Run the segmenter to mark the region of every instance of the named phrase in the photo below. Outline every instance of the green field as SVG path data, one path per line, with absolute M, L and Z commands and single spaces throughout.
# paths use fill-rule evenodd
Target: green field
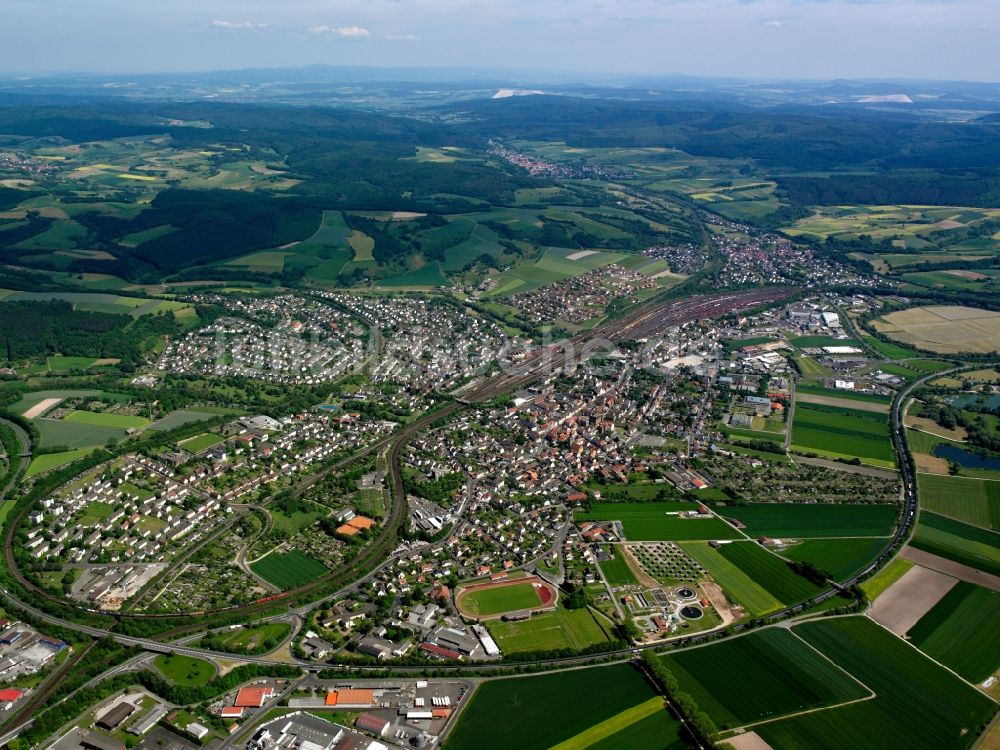
M 840 339 L 829 336 L 817 335 L 809 335 L 791 338 L 789 342 L 796 347 L 801 348 L 812 348 L 848 346 L 861 348 L 860 342 L 855 338 Z
M 512 621 L 492 620 L 487 627 L 502 650 L 507 653 L 511 653 L 568 649 L 580 650 L 610 640 L 611 623 L 587 608 L 569 610 L 561 606 L 554 611 L 532 616 L 529 620 Z
M 644 702 L 632 707 L 585 730 L 579 734 L 554 746 L 551 750 L 585 750 L 603 741 L 609 741 L 621 732 L 627 730 L 633 725 L 655 716 L 669 717 L 666 710 L 663 699 L 659 697 L 653 697 Z
M 291 626 L 285 623 L 277 622 L 271 622 L 252 627 L 242 627 L 238 629 L 219 634 L 214 638 L 228 651 L 237 653 L 241 652 L 248 653 L 260 650 L 259 645 L 269 642 L 279 642 L 286 638 L 291 632 Z
M 223 442 L 226 438 L 214 433 L 202 433 L 202 434 L 189 438 L 178 443 L 177 446 L 190 453 L 197 454 Z
M 795 409 L 792 438 L 793 448 L 833 457 L 856 457 L 866 462 L 882 466 L 894 466 L 894 456 L 889 438 L 887 415 L 873 412 L 799 402 Z
M 569 257 L 581 252 L 577 249 L 549 247 L 534 263 L 526 263 L 504 272 L 500 276 L 494 289 L 490 292 L 490 296 L 500 296 L 528 291 L 544 285 L 580 275 L 599 267 L 621 260 L 628 256 L 619 253 L 603 252 L 596 252 L 574 260 Z
M 679 502 L 643 502 L 639 503 L 593 503 L 589 512 L 575 512 L 575 521 L 621 521 L 625 535 L 631 541 L 666 541 L 721 540 L 739 538 L 739 533 L 720 519 L 684 519 L 676 514 L 680 511 L 696 510 L 699 504 Z
M 516 583 L 508 585 L 469 591 L 461 595 L 460 609 L 472 616 L 488 616 L 534 608 L 540 606 L 541 601 L 532 583 Z
M 46 361 L 48 369 L 53 372 L 65 372 L 70 370 L 87 369 L 91 367 L 98 359 L 91 357 L 69 356 L 49 356 Z
M 808 598 L 819 592 L 821 588 L 793 572 L 785 562 L 753 542 L 735 542 L 721 546 L 719 551 L 723 556 L 776 599 L 784 604 L 792 604 Z
M 287 590 L 310 582 L 321 576 L 327 572 L 326 567 L 312 558 L 296 550 L 282 553 L 272 553 L 250 565 L 251 570 L 255 573 L 283 590 Z
M 83 513 L 78 520 L 79 525 L 84 526 L 93 526 L 102 522 L 113 514 L 115 510 L 115 506 L 104 502 L 95 501 L 90 503 L 84 508 Z
M 876 599 L 894 583 L 900 579 L 914 564 L 910 561 L 901 557 L 895 557 L 870 578 L 863 582 L 860 586 L 866 597 L 872 602 Z
M 651 686 L 637 669 L 625 664 L 564 671 L 538 676 L 488 680 L 477 687 L 452 733 L 444 744 L 445 750 L 479 750 L 490 747 L 524 750 L 547 750 L 656 697 Z M 627 745 L 599 744 L 595 747 L 615 747 L 632 750 L 677 749 L 687 746 L 676 740 L 666 744 L 662 743 L 676 733 L 678 724 L 664 711 L 665 718 L 657 727 L 664 735 L 652 737 L 654 744 Z M 611 737 L 602 741 L 610 743 Z
M 621 750 L 625 748 L 639 750 L 680 750 L 691 747 L 688 743 L 681 738 L 681 726 L 667 711 L 661 711 L 636 722 L 625 728 L 590 746 L 587 750 Z
M 801 562 L 808 562 L 831 575 L 834 580 L 842 581 L 863 570 L 888 543 L 889 538 L 860 538 L 856 539 L 821 539 L 807 540 L 791 547 L 781 553 L 784 557 Z
M 218 415 L 207 411 L 182 409 L 175 410 L 151 423 L 148 429 L 162 431 L 169 431 L 191 423 L 213 419 Z M 237 413 L 242 413 L 242 412 L 236 409 Z
M 64 416 L 62 421 L 73 423 L 125 429 L 137 429 L 149 424 L 149 420 L 140 416 L 93 412 L 78 410 L 73 410 Z
M 103 447 L 112 439 L 119 442 L 127 438 L 128 434 L 125 429 L 70 421 L 40 418 L 33 421 L 40 434 L 40 448 L 56 448 L 71 449 Z
M 916 532 L 910 543 L 914 547 L 995 575 L 1000 575 L 1000 533 L 962 523 L 953 519 L 930 512 L 922 512 Z
M 156 656 L 155 663 L 156 669 L 165 677 L 177 685 L 197 687 L 207 684 L 215 677 L 216 669 L 212 663 L 201 659 L 177 654 L 161 654 Z
M 820 620 L 795 626 L 793 631 L 876 693 L 875 699 L 756 726 L 757 733 L 776 750 L 842 750 L 846 748 L 878 748 L 882 750 L 960 750 L 972 746 L 985 723 L 993 716 L 996 704 L 892 634 L 867 618 L 858 616 Z
M 767 628 L 748 635 L 730 639 L 717 644 L 678 651 L 661 657 L 662 662 L 676 677 L 682 689 L 690 694 L 701 709 L 707 712 L 720 728 L 735 727 L 799 711 L 846 702 L 867 696 L 869 692 L 849 675 L 825 659 L 791 632 L 782 628 Z
M 922 508 L 966 523 L 996 531 L 1000 530 L 1000 482 L 970 478 L 940 475 L 918 474 L 919 501 Z
M 722 555 L 720 549 L 714 549 L 704 542 L 690 542 L 681 545 L 685 552 L 705 568 L 707 572 L 725 591 L 730 600 L 743 606 L 749 616 L 758 616 L 779 609 L 782 603 L 726 557 Z
M 758 503 L 720 509 L 720 515 L 740 520 L 745 526 L 747 535 L 780 538 L 863 536 L 884 536 L 890 533 L 894 525 L 897 510 L 895 505 Z
M 91 449 L 87 448 L 82 448 L 57 453 L 41 454 L 33 457 L 25 473 L 25 478 L 29 478 L 52 469 L 69 463 L 91 453 Z
M 901 359 L 919 356 L 919 353 L 911 349 L 893 343 L 885 342 L 873 336 L 862 336 L 862 340 L 878 352 L 883 356 L 889 359 Z
M 610 585 L 614 586 L 627 585 L 633 585 L 638 582 L 634 574 L 628 564 L 623 554 L 617 551 L 612 559 L 601 562 L 600 565 L 605 577 Z
M 949 667 L 971 682 L 981 682 L 993 674 L 1000 664 L 1000 593 L 964 581 L 960 581 L 908 631 L 907 637 L 912 643 L 937 661 Z

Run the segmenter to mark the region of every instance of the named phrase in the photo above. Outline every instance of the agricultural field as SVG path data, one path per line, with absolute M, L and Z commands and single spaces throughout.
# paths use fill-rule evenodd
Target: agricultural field
M 125 429 L 137 429 L 149 424 L 149 420 L 143 417 L 110 413 L 102 413 L 79 410 L 74 410 L 62 417 L 62 421 L 73 423 Z
M 71 449 L 103 447 L 111 440 L 118 442 L 124 440 L 129 436 L 125 428 L 114 427 L 62 420 L 43 418 L 34 421 L 40 435 L 40 447 L 45 448 L 58 448 Z
M 820 620 L 793 626 L 793 632 L 877 694 L 873 699 L 759 725 L 755 730 L 775 750 L 841 750 L 846 747 L 876 747 L 885 750 L 963 750 L 972 746 L 984 725 L 992 717 L 996 707 L 993 702 L 892 634 L 864 616 Z
M 898 507 L 887 504 L 805 504 L 783 503 L 752 503 L 739 506 L 722 508 L 718 513 L 727 518 L 738 519 L 745 527 L 744 531 L 752 537 L 765 536 L 776 538 L 849 537 L 885 536 L 892 532 Z
M 495 615 L 540 607 L 542 603 L 537 590 L 531 582 L 525 582 L 479 589 L 469 590 L 459 595 L 457 602 L 459 609 L 473 617 L 486 617 Z
M 896 311 L 875 319 L 871 324 L 876 331 L 902 344 L 942 354 L 953 354 L 965 352 L 984 353 L 1000 350 L 1000 313 L 962 306 L 925 306 Z
M 888 543 L 889 538 L 860 538 L 856 539 L 812 539 L 792 546 L 780 553 L 784 557 L 795 561 L 811 563 L 821 570 L 831 575 L 834 580 L 843 581 L 864 569 Z
M 1000 665 L 1000 599 L 1000 593 L 960 580 L 948 593 L 907 632 L 907 639 L 937 661 L 949 667 L 971 682 L 981 682 L 994 673 Z
M 321 563 L 306 555 L 296 550 L 287 552 L 270 554 L 250 565 L 252 571 L 273 584 L 282 590 L 288 590 L 310 582 L 326 573 L 327 569 Z
M 190 423 L 212 420 L 220 415 L 198 410 L 179 409 L 171 412 L 163 417 L 159 418 L 149 425 L 148 429 L 156 431 L 170 431 Z M 242 410 L 234 410 L 235 413 L 243 413 Z
M 180 320 L 184 317 L 185 311 L 193 310 L 192 304 L 159 299 L 150 299 L 96 292 L 37 292 L 15 291 L 0 298 L 1 302 L 16 301 L 42 301 L 59 300 L 71 303 L 74 310 L 127 315 L 136 318 L 147 315 L 170 311 Z
M 869 696 L 870 692 L 851 676 L 821 656 L 789 630 L 782 628 L 768 628 L 716 644 L 677 651 L 661 657 L 662 662 L 676 677 L 682 690 L 689 693 L 701 709 L 707 712 L 720 728 L 737 727 L 795 712 L 843 703 Z
M 572 249 L 548 247 L 538 260 L 512 269 L 501 274 L 489 296 L 501 297 L 509 294 L 523 292 L 583 274 L 591 270 L 625 259 L 627 256 L 619 253 L 594 251 L 581 255 L 581 251 Z
M 91 449 L 85 448 L 46 454 L 40 454 L 33 457 L 25 473 L 25 479 L 34 476 L 70 463 L 91 453 Z
M 754 542 L 735 542 L 722 545 L 719 553 L 782 604 L 792 604 L 808 598 L 820 591 L 820 587 L 793 572 L 784 561 L 764 549 Z
M 542 675 L 484 681 L 476 690 L 444 745 L 445 750 L 480 750 L 484 747 L 502 747 L 523 750 L 547 750 L 568 741 L 655 698 L 655 693 L 640 671 L 629 665 L 619 664 Z M 669 741 L 677 736 L 679 725 L 664 709 L 664 718 L 657 728 L 662 734 L 652 737 L 654 744 L 627 745 L 632 750 L 677 750 L 688 746 L 679 740 Z M 609 742 L 611 738 L 628 731 L 629 727 L 605 725 L 599 734 L 609 733 L 607 737 L 589 735 L 595 741 Z M 630 715 L 637 725 L 648 720 L 644 710 Z M 587 748 L 587 744 L 567 744 L 565 748 Z
M 612 624 L 588 608 L 568 610 L 561 606 L 554 611 L 534 615 L 528 620 L 511 621 L 491 620 L 488 625 L 489 630 L 504 653 L 511 653 L 570 649 L 579 650 L 609 641 Z
M 730 601 L 742 606 L 749 616 L 759 616 L 781 608 L 782 603 L 736 564 L 723 555 L 720 549 L 716 549 L 703 542 L 691 542 L 681 544 L 682 549 L 702 566 L 706 571 L 724 590 Z M 753 544 L 748 541 L 741 544 Z
M 867 335 L 862 337 L 863 342 L 874 349 L 883 356 L 892 360 L 903 359 L 920 356 L 917 351 L 888 342 L 886 342 L 874 336 Z
M 890 468 L 894 467 L 894 456 L 889 437 L 887 415 L 874 412 L 816 404 L 798 403 L 795 410 L 792 437 L 792 446 L 794 450 L 837 458 L 858 458 L 864 463 Z
M 922 512 L 920 517 L 916 532 L 910 543 L 911 546 L 991 574 L 1000 576 L 1000 533 L 968 524 L 930 512 Z
M 870 601 L 874 601 L 912 568 L 914 563 L 904 558 L 897 556 L 884 566 L 870 578 L 859 585 L 861 589 Z
M 699 506 L 695 503 L 675 502 L 643 502 L 639 503 L 593 503 L 589 511 L 575 513 L 575 521 L 620 521 L 628 541 L 667 541 L 720 540 L 740 538 L 740 534 L 720 519 L 686 519 L 676 515 L 681 511 L 693 511 Z
M 969 524 L 1000 532 L 1000 482 L 971 478 L 920 473 L 917 475 L 920 506 L 927 510 Z
M 212 663 L 202 659 L 175 654 L 161 654 L 156 656 L 154 663 L 157 671 L 176 685 L 194 687 L 205 685 L 216 676 L 216 668 Z

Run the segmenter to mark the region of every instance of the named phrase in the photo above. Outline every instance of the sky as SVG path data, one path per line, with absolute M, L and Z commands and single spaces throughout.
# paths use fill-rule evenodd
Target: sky
M 575 72 L 755 78 L 919 78 L 1000 82 L 1000 0 L 0 0 L 0 73 L 77 72 L 128 73 L 217 70 L 256 67 L 289 67 L 313 64 L 433 67 L 445 66 L 555 70 Z

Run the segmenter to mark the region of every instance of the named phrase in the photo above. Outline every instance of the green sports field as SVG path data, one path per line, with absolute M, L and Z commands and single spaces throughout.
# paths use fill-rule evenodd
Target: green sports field
M 612 623 L 587 608 L 568 610 L 560 606 L 554 611 L 532 616 L 529 620 L 512 621 L 492 620 L 487 627 L 503 652 L 510 653 L 557 650 L 569 648 L 578 650 L 609 641 L 611 636 Z
M 914 547 L 995 575 L 1000 575 L 1000 533 L 967 524 L 944 516 L 929 512 L 922 512 L 920 517 L 916 532 L 910 543 Z
M 792 631 L 876 693 L 874 699 L 760 725 L 755 730 L 775 750 L 842 750 L 846 748 L 878 748 L 882 750 L 964 750 L 974 744 L 981 728 L 994 715 L 996 704 L 902 640 L 864 616 L 825 619 L 794 626 Z
M 546 675 L 487 680 L 476 689 L 444 746 L 445 750 L 481 750 L 488 747 L 513 748 L 520 750 L 548 750 L 643 704 L 657 696 L 640 671 L 628 664 L 615 665 L 557 672 Z M 679 724 L 665 710 L 654 735 L 647 731 L 636 735 L 643 744 L 618 745 L 609 744 L 617 734 L 627 732 L 631 727 L 604 726 L 598 735 L 614 728 L 615 733 L 594 739 L 604 743 L 593 747 L 615 747 L 633 750 L 679 750 L 688 746 L 676 738 Z M 636 726 L 650 720 L 643 710 L 631 715 Z
M 327 572 L 326 567 L 312 558 L 296 550 L 283 553 L 272 553 L 254 563 L 250 567 L 253 572 L 277 586 L 283 590 L 287 590 L 312 581 Z
M 919 501 L 922 508 L 969 524 L 996 531 L 1000 530 L 1000 482 L 970 478 L 940 475 L 918 474 Z
M 741 521 L 746 527 L 745 532 L 751 536 L 765 536 L 777 538 L 839 537 L 844 536 L 885 536 L 892 532 L 897 510 L 895 505 L 849 504 L 755 503 L 719 510 L 721 515 Z
M 799 711 L 846 702 L 867 696 L 869 692 L 849 675 L 825 659 L 790 631 L 782 628 L 768 628 L 716 644 L 679 651 L 660 658 L 676 677 L 682 689 L 690 694 L 698 705 L 721 727 L 735 727 Z
M 515 583 L 508 585 L 469 591 L 461 594 L 458 604 L 460 609 L 472 616 L 490 616 L 539 607 L 542 603 L 532 583 Z
M 964 581 L 960 581 L 908 631 L 907 637 L 912 643 L 933 658 L 972 682 L 981 682 L 994 673 L 1000 664 L 1000 593 Z
M 720 519 L 684 519 L 677 514 L 681 511 L 694 510 L 699 506 L 695 503 L 671 502 L 643 502 L 639 503 L 592 503 L 590 511 L 575 513 L 575 521 L 621 521 L 625 535 L 631 541 L 665 541 L 720 540 L 739 538 L 739 533 Z
M 858 538 L 854 539 L 819 539 L 807 540 L 791 547 L 781 553 L 783 557 L 802 562 L 808 562 L 831 575 L 835 580 L 842 581 L 864 569 L 888 543 L 889 538 Z
M 178 447 L 193 454 L 197 454 L 223 442 L 224 438 L 218 434 L 212 433 L 202 433 L 202 434 L 189 438 L 178 443 Z

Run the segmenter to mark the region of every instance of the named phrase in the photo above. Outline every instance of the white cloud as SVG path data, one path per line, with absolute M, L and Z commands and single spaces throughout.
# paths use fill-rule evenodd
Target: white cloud
M 246 21 L 212 20 L 211 25 L 214 28 L 233 30 L 244 30 L 265 28 L 267 24 Z
M 405 42 L 416 41 L 420 41 L 420 36 L 413 34 L 393 34 L 392 33 L 384 35 L 384 39 L 388 41 Z
M 784 24 L 781 20 L 769 20 L 764 22 L 764 26 L 770 28 L 782 28 Z
M 371 37 L 371 35 L 368 29 L 356 25 L 339 27 L 333 27 L 326 25 L 320 25 L 309 28 L 308 32 L 315 35 L 326 36 L 337 36 L 345 38 L 354 38 L 358 39 Z

